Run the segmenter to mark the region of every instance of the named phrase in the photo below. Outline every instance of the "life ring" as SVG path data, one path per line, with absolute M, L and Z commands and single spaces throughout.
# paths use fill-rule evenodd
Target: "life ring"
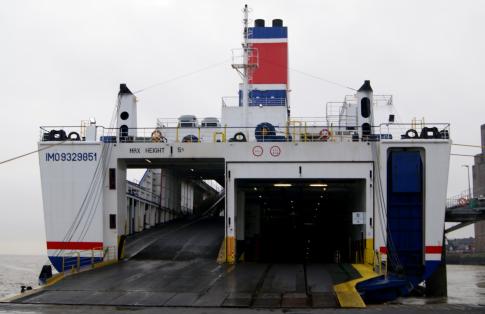
M 460 206 L 464 206 L 468 204 L 468 199 L 464 197 L 461 197 L 458 201 L 458 202 Z
M 319 133 L 319 140 L 326 141 L 328 141 L 331 136 L 332 136 L 332 132 L 328 129 L 324 128 Z
M 79 133 L 75 132 L 70 132 L 67 137 L 69 140 L 74 141 L 80 141 L 81 139 Z M 74 139 L 73 137 L 74 135 Z
M 166 139 L 159 130 L 155 129 L 151 134 L 151 141 L 156 143 L 161 142 L 166 142 Z

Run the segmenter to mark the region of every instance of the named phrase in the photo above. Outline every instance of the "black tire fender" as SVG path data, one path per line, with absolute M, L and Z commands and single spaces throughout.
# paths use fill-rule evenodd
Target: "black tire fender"
M 79 133 L 75 132 L 70 132 L 67 137 L 69 139 L 67 140 L 76 141 L 80 141 L 81 139 Z M 71 136 L 75 136 L 74 138 Z
M 416 139 L 419 138 L 418 133 L 415 129 L 411 129 L 407 130 L 405 134 L 406 138 Z M 412 133 L 412 137 L 411 135 Z

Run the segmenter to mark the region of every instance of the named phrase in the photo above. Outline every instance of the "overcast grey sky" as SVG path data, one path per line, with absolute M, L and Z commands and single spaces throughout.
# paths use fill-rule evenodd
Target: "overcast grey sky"
M 108 125 L 120 82 L 126 82 L 133 91 L 230 58 L 232 48 L 240 48 L 242 5 L 247 2 L 253 10 L 251 18 L 282 18 L 289 29 L 290 67 L 358 88 L 365 79 L 370 79 L 376 94 L 392 94 L 403 122 L 408 122 L 414 117 L 425 117 L 427 122 L 451 122 L 451 134 L 455 143 L 479 144 L 479 125 L 485 122 L 485 103 L 483 99 L 485 64 L 485 1 L 342 1 L 281 1 L 192 1 L 172 0 L 50 1 L 0 0 L 0 84 L 2 116 L 0 129 L 3 139 L 0 161 L 35 149 L 40 125 L 75 125 L 93 115 L 100 124 Z M 45 241 L 40 182 L 37 155 L 0 166 L 0 253 L 45 254 Z M 238 75 L 227 64 L 145 91 L 139 95 L 139 126 L 152 127 L 157 117 L 176 117 L 182 114 L 192 113 L 200 117 L 220 115 L 220 97 L 237 94 Z M 326 101 L 341 101 L 348 90 L 290 71 L 292 114 L 298 116 L 324 116 Z M 451 157 L 449 195 L 455 194 L 467 188 L 466 170 L 460 165 L 473 163 L 473 158 Z M 454 148 L 453 153 L 477 154 L 478 149 Z M 453 235 L 458 237 L 471 235 L 473 228 L 468 228 Z

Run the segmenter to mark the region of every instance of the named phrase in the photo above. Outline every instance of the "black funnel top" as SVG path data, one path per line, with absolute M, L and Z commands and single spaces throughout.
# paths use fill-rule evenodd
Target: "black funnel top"
M 255 27 L 265 27 L 265 20 L 263 19 L 256 19 L 254 22 Z
M 275 27 L 283 27 L 283 20 L 281 19 L 273 19 L 272 22 L 272 26 Z
M 120 95 L 123 94 L 132 94 L 132 93 L 129 89 L 125 83 L 121 83 L 123 84 L 120 84 L 120 89 L 119 93 Z
M 373 90 L 370 84 L 370 80 L 365 80 L 363 85 L 360 87 L 358 91 L 361 92 L 373 92 Z

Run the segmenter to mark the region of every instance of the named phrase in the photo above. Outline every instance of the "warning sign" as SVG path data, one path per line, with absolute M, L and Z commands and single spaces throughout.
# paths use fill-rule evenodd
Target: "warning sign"
M 252 152 L 255 157 L 259 157 L 262 156 L 262 155 L 264 151 L 262 146 L 261 146 L 258 145 L 253 147 Z
M 281 148 L 278 146 L 273 146 L 270 148 L 270 152 L 271 156 L 276 157 L 280 156 L 281 152 Z

